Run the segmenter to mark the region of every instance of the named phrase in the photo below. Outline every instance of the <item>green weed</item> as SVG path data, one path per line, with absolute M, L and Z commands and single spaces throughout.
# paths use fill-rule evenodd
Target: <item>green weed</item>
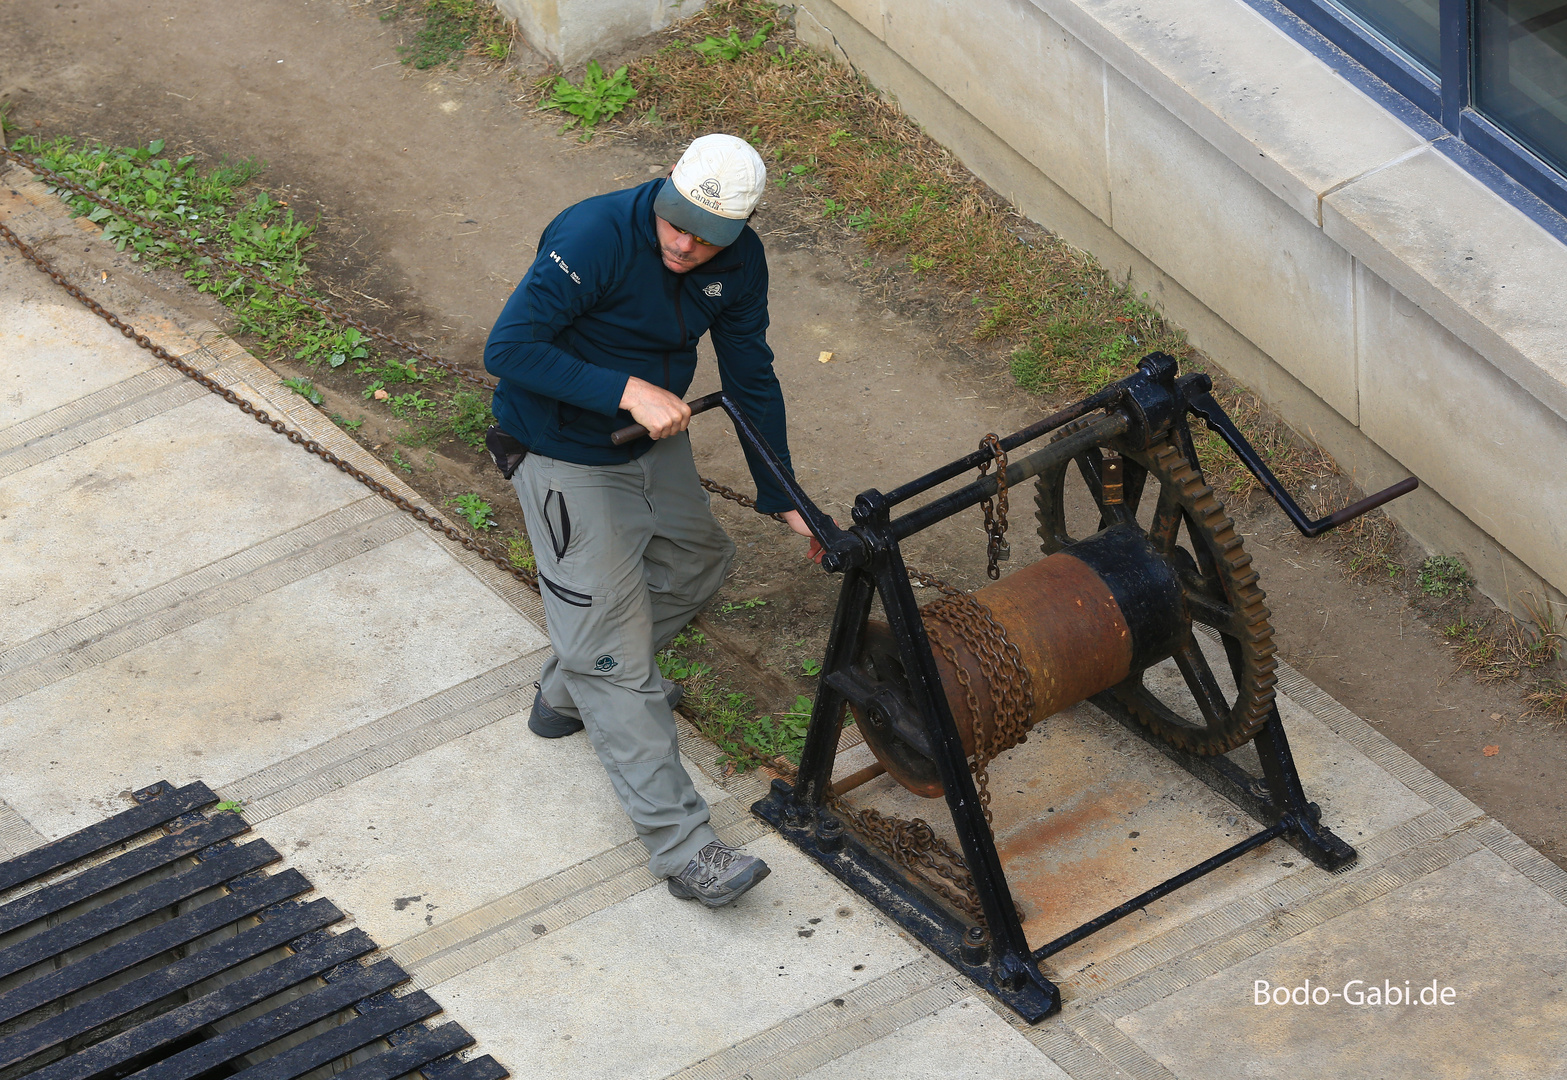
M 637 95 L 637 89 L 629 82 L 627 66 L 622 65 L 612 76 L 606 77 L 597 61 L 589 61 L 586 66 L 583 83 L 580 87 L 572 85 L 564 76 L 557 78 L 551 96 L 541 102 L 541 108 L 562 110 L 571 117 L 559 130 L 565 132 L 581 124 L 581 142 L 591 139 L 597 124 L 621 112 Z
M 319 391 L 309 379 L 297 378 L 282 379 L 281 385 L 304 397 L 313 405 L 322 405 L 323 398 Z
M 1421 565 L 1417 574 L 1416 583 L 1426 595 L 1441 598 L 1466 595 L 1474 581 L 1464 566 L 1453 556 L 1435 555 L 1426 559 Z
M 388 403 L 393 415 L 401 419 L 427 420 L 435 416 L 438 408 L 437 402 L 424 397 L 422 391 L 416 390 L 411 392 L 390 397 Z
M 768 601 L 758 598 L 752 598 L 737 602 L 723 602 L 719 608 L 720 614 L 726 615 L 743 611 L 748 612 L 767 605 Z
M 802 663 L 802 671 L 805 676 L 810 677 L 815 677 L 820 673 L 822 666 L 819 660 L 812 658 L 806 658 Z
M 212 807 L 212 811 L 217 813 L 230 812 L 238 814 L 242 814 L 244 810 L 244 802 L 241 800 L 224 800 L 217 803 Z
M 399 450 L 394 450 L 392 456 L 393 464 L 407 473 L 414 473 L 413 465 L 404 458 Z
M 349 360 L 364 361 L 369 355 L 369 338 L 357 329 L 351 327 L 339 329 L 334 326 L 322 326 L 303 334 L 304 345 L 295 353 L 296 359 L 303 359 L 312 365 L 319 364 L 324 358 L 331 368 L 339 368 Z
M 742 38 L 734 27 L 729 27 L 724 37 L 707 36 L 703 41 L 692 45 L 691 49 L 709 63 L 721 61 L 734 61 L 747 54 L 756 53 L 761 47 L 774 27 L 773 22 L 768 22 L 748 38 Z
M 495 421 L 485 396 L 473 391 L 461 390 L 452 395 L 451 402 L 453 414 L 450 424 L 452 432 L 460 441 L 475 449 L 483 448 L 486 431 Z
M 492 516 L 493 512 L 492 507 L 477 494 L 467 493 L 447 500 L 446 505 L 455 507 L 458 514 L 462 517 L 476 530 L 484 530 L 497 526 Z
M 347 419 L 340 414 L 335 412 L 329 415 L 334 423 L 350 432 L 357 432 L 365 421 L 364 416 L 352 421 Z

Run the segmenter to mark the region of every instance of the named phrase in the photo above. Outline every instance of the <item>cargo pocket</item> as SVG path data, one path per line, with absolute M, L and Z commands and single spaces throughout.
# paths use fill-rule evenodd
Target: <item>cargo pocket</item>
M 593 606 L 593 595 L 576 591 L 554 582 L 540 574 L 539 579 L 549 590 L 553 595 L 564 602 L 577 607 L 587 608 Z
M 571 539 L 571 520 L 563 492 L 552 488 L 546 494 L 543 504 L 543 516 L 553 552 L 557 561 L 564 558 Z

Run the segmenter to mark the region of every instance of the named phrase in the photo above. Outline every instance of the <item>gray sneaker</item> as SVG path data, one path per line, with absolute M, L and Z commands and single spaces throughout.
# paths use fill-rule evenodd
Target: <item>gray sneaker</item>
M 684 899 L 699 899 L 706 907 L 715 908 L 731 903 L 770 873 L 770 868 L 759 858 L 747 854 L 716 840 L 703 847 L 680 874 L 668 878 L 668 889 L 673 896 Z
M 543 700 L 541 688 L 535 682 L 536 694 L 527 726 L 537 735 L 546 738 L 562 738 L 583 730 L 584 725 L 580 719 L 565 714 L 551 707 Z M 671 709 L 676 708 L 683 695 L 683 686 L 666 679 L 661 679 L 664 696 Z

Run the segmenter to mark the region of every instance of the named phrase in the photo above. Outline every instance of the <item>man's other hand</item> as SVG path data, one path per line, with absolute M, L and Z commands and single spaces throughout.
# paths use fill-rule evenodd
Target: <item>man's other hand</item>
M 647 429 L 650 438 L 656 440 L 687 430 L 692 414 L 690 407 L 679 397 L 642 379 L 633 376 L 628 378 L 619 407 L 629 412 L 636 422 Z
M 810 560 L 819 564 L 825 550 L 820 543 L 811 532 L 799 511 L 795 510 L 789 510 L 782 515 L 783 520 L 795 533 L 809 537 L 811 541 L 807 555 Z

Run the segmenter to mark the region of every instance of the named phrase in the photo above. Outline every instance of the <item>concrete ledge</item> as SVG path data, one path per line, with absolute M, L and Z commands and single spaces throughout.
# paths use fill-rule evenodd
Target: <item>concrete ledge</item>
M 536 50 L 563 68 L 571 68 L 601 54 L 615 50 L 631 41 L 663 29 L 675 20 L 692 15 L 705 6 L 705 0 L 493 0 L 502 13 L 516 21 L 521 32 Z
M 1021 211 L 1095 256 L 1118 278 L 1131 280 L 1222 367 L 1258 392 L 1294 429 L 1324 445 L 1368 491 L 1414 472 L 1428 486 L 1389 509 L 1428 550 L 1460 553 L 1470 562 L 1483 592 L 1518 613 L 1564 596 L 1567 562 L 1557 521 L 1567 520 L 1567 489 L 1553 465 L 1567 448 L 1567 315 L 1558 297 L 1567 273 L 1567 247 L 1430 146 L 1436 132 L 1411 128 L 1240 0 L 991 0 L 960 7 L 949 0 L 803 0 L 796 17 L 799 36 L 862 72 Z

